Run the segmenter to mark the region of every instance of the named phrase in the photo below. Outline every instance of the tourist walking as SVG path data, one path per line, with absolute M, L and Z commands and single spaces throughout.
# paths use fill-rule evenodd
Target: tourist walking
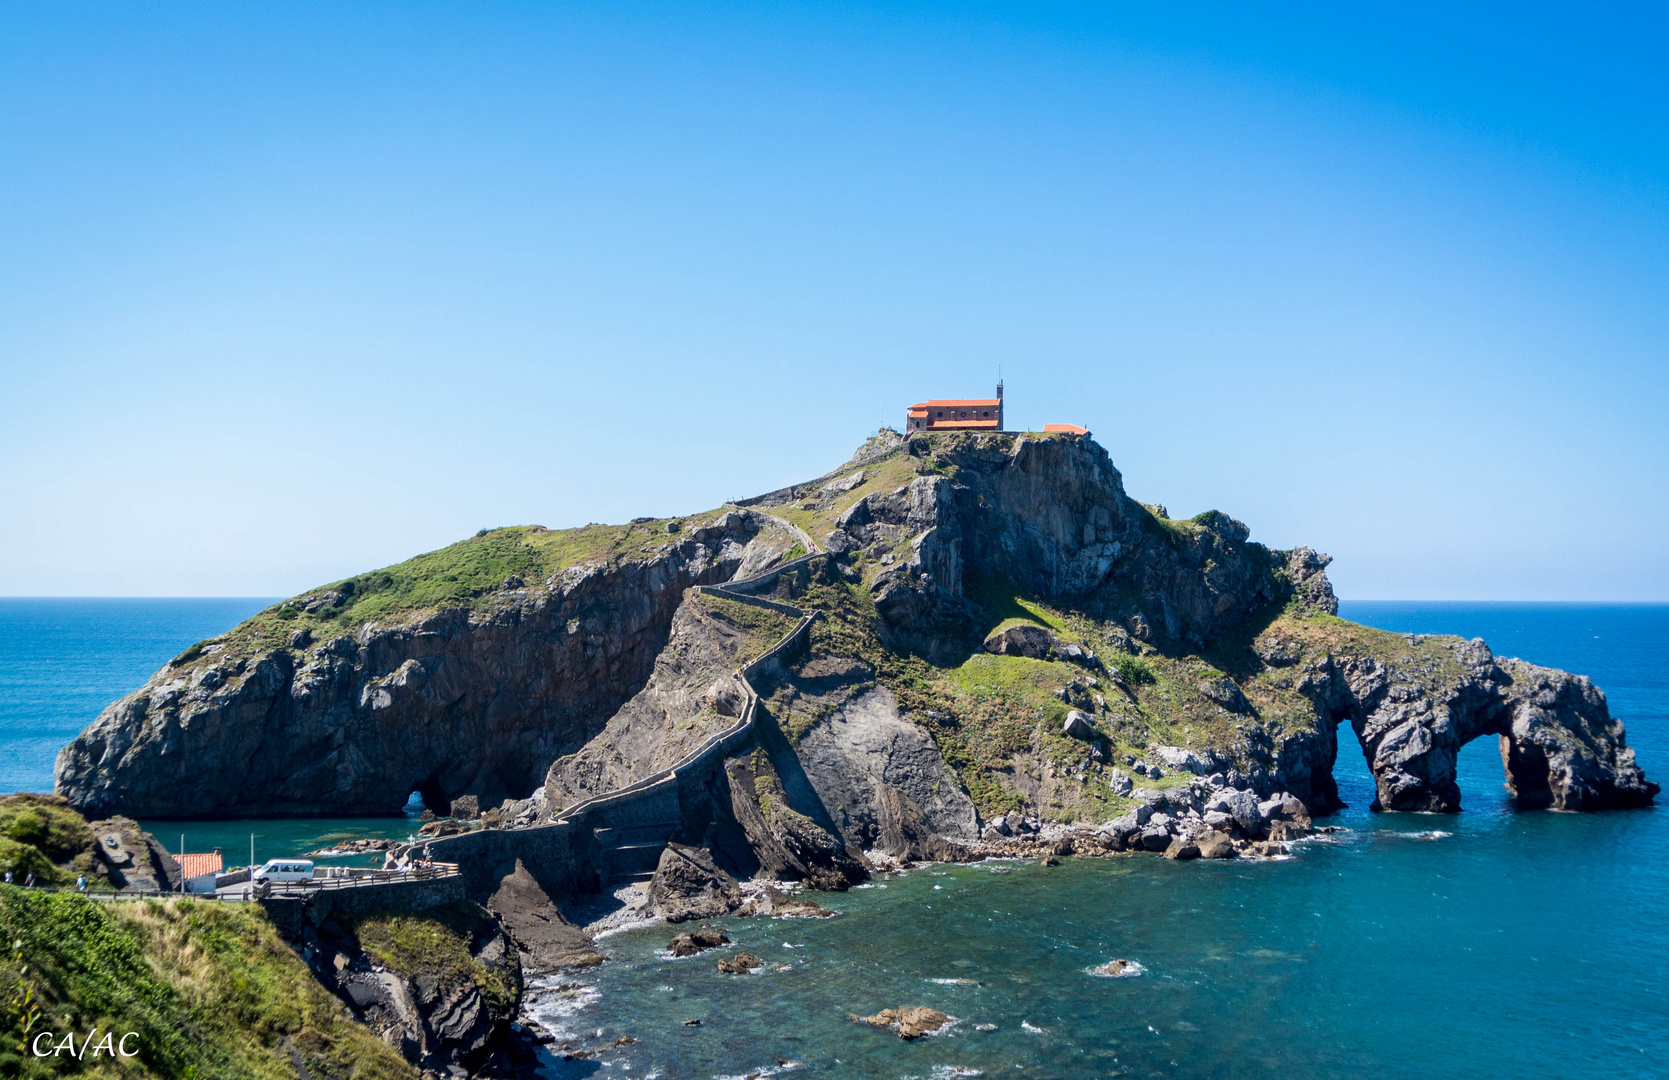
M 33 889 L 36 883 L 36 874 L 32 871 L 27 874 L 25 883 L 25 887 L 29 889 Z
M 77 877 L 76 888 L 78 892 L 85 893 L 88 887 L 88 880 L 84 874 Z
M 13 884 L 13 871 L 7 869 L 4 874 L 4 883 L 8 885 Z

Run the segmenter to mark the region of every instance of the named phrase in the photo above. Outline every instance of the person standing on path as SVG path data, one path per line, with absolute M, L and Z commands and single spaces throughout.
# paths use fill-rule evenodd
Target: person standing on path
M 25 883 L 25 887 L 29 889 L 33 889 L 36 883 L 36 874 L 32 871 L 27 874 Z

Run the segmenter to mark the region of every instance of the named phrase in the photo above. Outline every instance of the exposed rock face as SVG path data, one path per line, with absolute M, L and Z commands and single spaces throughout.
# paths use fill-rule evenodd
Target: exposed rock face
M 733 513 L 636 561 L 574 567 L 541 584 L 510 587 L 484 612 L 451 608 L 390 625 L 364 624 L 355 635 L 241 656 L 212 648 L 190 664 L 162 669 L 145 687 L 112 705 L 59 755 L 56 788 L 84 813 L 169 817 L 388 813 L 416 790 L 439 812 L 457 795 L 474 794 L 486 805 L 526 796 L 543 781 L 548 763 L 583 746 L 618 708 L 645 684 L 661 652 L 683 593 L 690 585 L 726 580 L 748 559 L 750 544 L 781 550 L 779 531 L 757 514 Z
M 663 918 L 672 923 L 720 917 L 731 913 L 742 905 L 742 897 L 736 880 L 714 863 L 711 853 L 704 849 L 669 843 L 663 854 L 650 885 L 650 899 Z
M 936 836 L 972 837 L 977 832 L 977 815 L 972 803 L 932 741 L 920 727 L 902 718 L 892 694 L 883 686 L 871 683 L 842 698 L 823 685 L 825 697 L 836 697 L 825 719 L 806 732 L 795 750 L 811 792 L 846 842 L 861 849 L 875 848 L 895 856 L 910 859 L 937 857 Z M 796 689 L 807 690 L 824 681 L 804 672 L 822 670 L 809 664 L 793 682 Z
M 411 1062 L 441 1072 L 455 1067 L 472 1073 L 503 1049 L 510 1025 L 519 1010 L 523 978 L 514 944 L 484 911 L 472 909 L 480 914 L 468 931 L 466 970 L 442 965 L 407 968 L 368 956 L 352 930 L 332 922 L 318 929 L 306 928 L 303 955 L 317 978 L 347 1003 L 357 1018 L 368 1025 Z M 485 989 L 475 977 L 476 970 L 484 975 Z
M 721 619 L 705 614 L 700 604 L 687 600 L 678 607 L 667 642 L 657 657 L 648 683 L 618 710 L 599 733 L 578 752 L 553 762 L 545 779 L 546 796 L 552 807 L 566 806 L 586 796 L 625 785 L 673 764 L 711 735 L 732 726 L 741 707 L 742 693 L 730 673 L 737 665 L 741 633 Z
M 1323 571 L 1327 558 L 1307 552 L 1280 553 L 1248 541 L 1247 527 L 1219 512 L 1202 516 L 1200 529 L 1176 529 L 1124 494 L 1121 477 L 1102 448 L 1086 438 L 996 439 L 969 436 L 908 440 L 910 453 L 931 453 L 956 476 L 922 476 L 890 494 L 866 496 L 842 514 L 830 551 L 877 542 L 909 543 L 910 554 L 872 581 L 877 611 L 912 645 L 965 610 L 961 586 L 966 572 L 999 575 L 1044 598 L 1069 597 L 1086 612 L 1126 624 L 1138 638 L 1162 637 L 1196 647 L 1216 638 L 1271 601 L 1297 589 L 1325 604 L 1332 596 Z M 1305 574 L 1300 584 L 1291 577 L 1295 565 Z
M 1376 809 L 1446 812 L 1460 809 L 1460 793 L 1455 781 L 1457 751 L 1474 738 L 1492 734 L 1500 739 L 1507 783 L 1521 809 L 1594 810 L 1647 805 L 1661 789 L 1645 779 L 1624 739 L 1623 725 L 1610 717 L 1604 695 L 1586 678 L 1514 660 L 1496 660 L 1482 640 L 1446 640 L 1453 662 L 1439 668 L 1389 663 L 1375 657 L 1330 658 L 1305 677 L 1320 716 L 1351 721 L 1378 785 Z
M 517 860 L 513 873 L 505 876 L 487 903 L 516 947 L 523 970 L 532 975 L 568 967 L 589 967 L 601 963 L 603 958 L 596 952 L 584 930 L 568 922 L 522 862 Z
M 141 891 L 173 891 L 179 888 L 181 875 L 178 861 L 169 854 L 155 837 L 139 828 L 138 824 L 129 818 L 117 817 L 89 823 L 99 845 L 99 855 L 108 868 L 108 877 L 117 889 Z

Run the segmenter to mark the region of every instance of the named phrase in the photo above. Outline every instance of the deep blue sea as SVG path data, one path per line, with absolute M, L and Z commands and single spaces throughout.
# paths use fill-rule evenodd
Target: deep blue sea
M 259 598 L 0 598 L 0 791 L 51 792 L 54 760 L 59 749 L 95 718 L 106 705 L 137 688 L 169 660 L 195 642 L 218 635 L 276 601 Z M 337 819 L 211 822 L 143 821 L 172 850 L 206 851 L 223 847 L 229 864 L 240 864 L 248 858 L 252 832 L 259 859 L 303 854 L 339 840 L 361 837 L 405 838 L 411 831 L 411 821 L 401 817 L 382 819 Z M 339 862 L 381 862 L 377 855 Z
M 1476 742 L 1462 754 L 1460 815 L 1371 815 L 1369 775 L 1346 730 L 1337 773 L 1348 808 L 1330 821 L 1348 828 L 1334 844 L 1304 844 L 1288 862 L 1177 864 L 1154 858 L 929 867 L 821 901 L 844 914 L 827 922 L 724 920 L 737 945 L 771 961 L 762 975 L 720 976 L 709 956 L 677 961 L 663 957 L 667 928 L 626 932 L 604 939 L 612 961 L 534 1005 L 551 1025 L 574 1037 L 638 1040 L 562 1067 L 567 1076 L 695 1078 L 773 1074 L 795 1061 L 790 1077 L 1109 1076 L 1291 1080 L 1310 1078 L 1661 1078 L 1669 1075 L 1669 816 L 1661 809 L 1582 815 L 1510 812 L 1493 739 Z M 110 700 L 133 688 L 185 645 L 228 628 L 266 601 L 0 601 L 0 789 L 49 790 L 52 753 Z M 1483 636 L 1496 652 L 1587 674 L 1606 691 L 1651 779 L 1669 777 L 1669 606 L 1345 603 L 1341 615 L 1391 630 Z M 183 826 L 192 850 L 259 832 L 263 856 L 291 853 L 345 828 L 399 834 L 407 822 L 145 823 L 174 845 Z M 848 1021 L 847 1015 L 922 1003 L 960 1018 L 946 1034 L 912 1043 Z M 1117 956 L 1139 961 L 1145 973 L 1125 980 L 1093 977 L 1085 969 Z

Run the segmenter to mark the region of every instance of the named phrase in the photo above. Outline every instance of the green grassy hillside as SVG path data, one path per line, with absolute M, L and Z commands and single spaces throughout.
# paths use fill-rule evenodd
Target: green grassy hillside
M 313 977 L 256 906 L 192 901 L 100 902 L 76 895 L 0 886 L 0 923 L 7 945 L 0 971 L 4 1013 L 0 1052 L 0 1076 L 154 1077 L 187 1080 L 312 1077 L 416 1080 L 417 1071 L 352 1017 Z M 91 1031 L 94 1045 L 79 1058 L 34 1056 L 31 1047 L 60 1045 L 73 1030 L 78 1049 Z M 117 1059 L 96 1051 L 108 1032 L 116 1039 L 133 1032 L 125 1047 L 137 1056 Z

